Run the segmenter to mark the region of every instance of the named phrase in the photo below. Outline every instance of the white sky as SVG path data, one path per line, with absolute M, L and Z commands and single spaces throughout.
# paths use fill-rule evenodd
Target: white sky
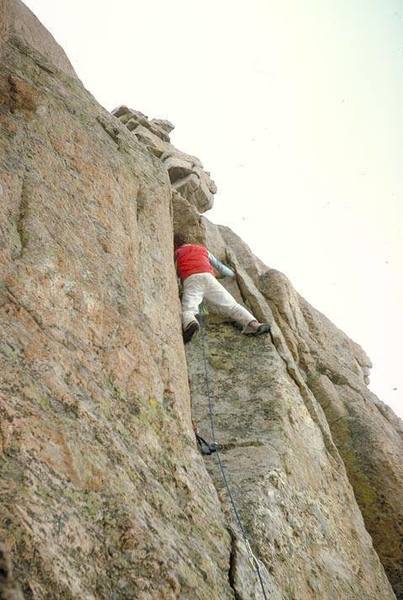
M 365 349 L 374 363 L 370 388 L 403 417 L 403 380 L 402 357 L 403 335 L 403 251 L 402 232 L 403 200 L 403 3 L 399 0 L 141 0 L 30 0 L 26 3 L 62 45 L 86 87 L 107 110 L 124 103 L 153 117 L 168 118 L 177 126 L 171 140 L 180 149 L 199 156 L 219 186 L 215 207 L 207 216 L 214 221 L 232 227 L 269 266 L 284 271 L 301 294 Z

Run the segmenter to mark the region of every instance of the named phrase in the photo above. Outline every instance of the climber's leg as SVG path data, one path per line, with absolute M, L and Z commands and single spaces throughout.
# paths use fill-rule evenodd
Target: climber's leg
M 206 273 L 201 273 L 192 275 L 186 278 L 183 283 L 182 308 L 182 322 L 184 331 L 186 331 L 188 327 L 196 323 L 198 325 L 196 318 L 199 306 L 203 299 L 206 285 L 205 279 Z
M 204 295 L 205 299 L 212 304 L 222 313 L 228 316 L 240 324 L 245 328 L 252 322 L 256 321 L 255 317 L 245 308 L 236 302 L 232 295 L 217 281 L 213 275 L 209 274 L 205 274 L 207 279 Z

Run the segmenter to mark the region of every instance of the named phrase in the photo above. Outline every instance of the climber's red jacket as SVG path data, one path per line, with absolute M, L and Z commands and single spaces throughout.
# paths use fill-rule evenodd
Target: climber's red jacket
M 182 281 L 191 275 L 199 273 L 209 273 L 214 274 L 214 270 L 210 262 L 208 249 L 202 245 L 192 244 L 184 244 L 175 251 L 175 257 L 178 275 Z

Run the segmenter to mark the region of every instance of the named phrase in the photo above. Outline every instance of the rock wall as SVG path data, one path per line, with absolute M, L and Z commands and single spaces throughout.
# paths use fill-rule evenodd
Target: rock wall
M 222 450 L 222 460 L 233 487 L 235 499 L 255 553 L 267 568 L 265 573 L 268 598 L 388 598 L 393 596 L 373 548 L 374 544 L 394 587 L 397 598 L 401 598 L 401 564 L 402 450 L 401 422 L 366 387 L 368 360 L 363 351 L 325 318 L 299 297 L 284 275 L 257 262 L 244 243 L 226 228 L 218 228 L 204 220 L 205 238 L 220 256 L 237 268 L 237 285 L 230 284 L 229 289 L 261 319 L 273 323 L 272 338 L 244 339 L 236 328 L 211 311 L 205 332 L 187 351 L 191 380 L 193 410 L 202 436 L 208 439 L 212 434 L 206 388 L 211 386 L 216 436 Z M 215 461 L 209 456 L 205 461 L 216 485 L 239 549 L 243 546 L 239 528 L 234 521 L 232 508 Z M 233 562 L 235 585 L 240 598 L 251 598 L 241 585 L 250 569 L 245 548 Z M 330 384 L 320 386 L 325 372 Z M 207 383 L 203 356 L 205 352 L 207 361 Z M 255 577 L 257 598 L 260 585 Z
M 261 279 L 261 290 L 266 297 L 296 362 L 307 384 L 324 411 L 333 439 L 343 459 L 367 528 L 371 535 L 376 549 L 398 596 L 403 598 L 403 559 L 401 542 L 403 538 L 403 473 L 402 466 L 403 444 L 403 425 L 400 419 L 368 389 L 370 361 L 363 351 L 325 317 L 298 295 L 284 275 L 272 270 L 266 272 Z
M 402 598 L 399 535 L 402 485 L 401 423 L 366 387 L 370 363 L 363 351 L 297 295 L 284 275 L 263 265 L 230 230 L 212 225 L 200 213 L 211 207 L 216 187 L 198 159 L 176 150 L 170 141 L 171 124 L 121 106 L 109 115 L 81 85 L 62 49 L 19 0 L 1 0 L 0 89 L 0 224 L 0 460 L 0 598 L 172 599 L 205 598 L 253 600 L 264 597 L 233 514 L 214 456 L 203 461 L 196 448 L 191 423 L 191 408 L 203 436 L 210 437 L 206 388 L 206 370 L 210 382 L 220 453 L 253 552 L 257 558 L 267 597 L 278 599 L 339 598 L 388 600 L 395 597 L 377 554 L 382 560 L 398 598 Z M 177 283 L 172 260 L 172 231 L 184 231 L 237 269 L 237 281 L 228 284 L 232 294 L 273 325 L 273 336 L 250 340 L 211 311 L 205 331 L 183 351 Z
M 185 357 L 180 328 L 180 311 L 173 262 L 171 187 L 165 167 L 115 118 L 100 107 L 76 78 L 63 53 L 39 23 L 19 2 L 2 2 L 2 20 L 8 19 L 1 45 L 0 93 L 1 224 L 0 343 L 1 486 L 0 534 L 5 550 L 8 577 L 0 576 L 0 598 L 19 587 L 24 598 L 120 598 L 135 599 L 233 597 L 228 579 L 230 539 L 212 482 L 194 445 Z M 21 13 L 27 26 L 21 29 Z

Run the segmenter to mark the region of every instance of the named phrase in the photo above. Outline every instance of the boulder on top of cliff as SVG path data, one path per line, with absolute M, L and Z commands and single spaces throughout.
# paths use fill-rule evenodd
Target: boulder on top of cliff
M 169 133 L 175 128 L 173 124 L 168 120 L 162 119 L 152 118 L 151 123 L 159 127 Z
M 162 161 L 168 173 L 173 189 L 197 208 L 198 212 L 202 213 L 212 208 L 214 200 L 213 196 L 217 191 L 216 185 L 212 179 L 209 172 L 205 171 L 201 162 L 198 158 L 178 150 L 171 144 L 169 134 L 174 128 L 173 124 L 166 120 L 156 119 L 150 119 L 143 113 L 122 105 L 112 111 L 112 114 L 120 120 L 149 151 Z

